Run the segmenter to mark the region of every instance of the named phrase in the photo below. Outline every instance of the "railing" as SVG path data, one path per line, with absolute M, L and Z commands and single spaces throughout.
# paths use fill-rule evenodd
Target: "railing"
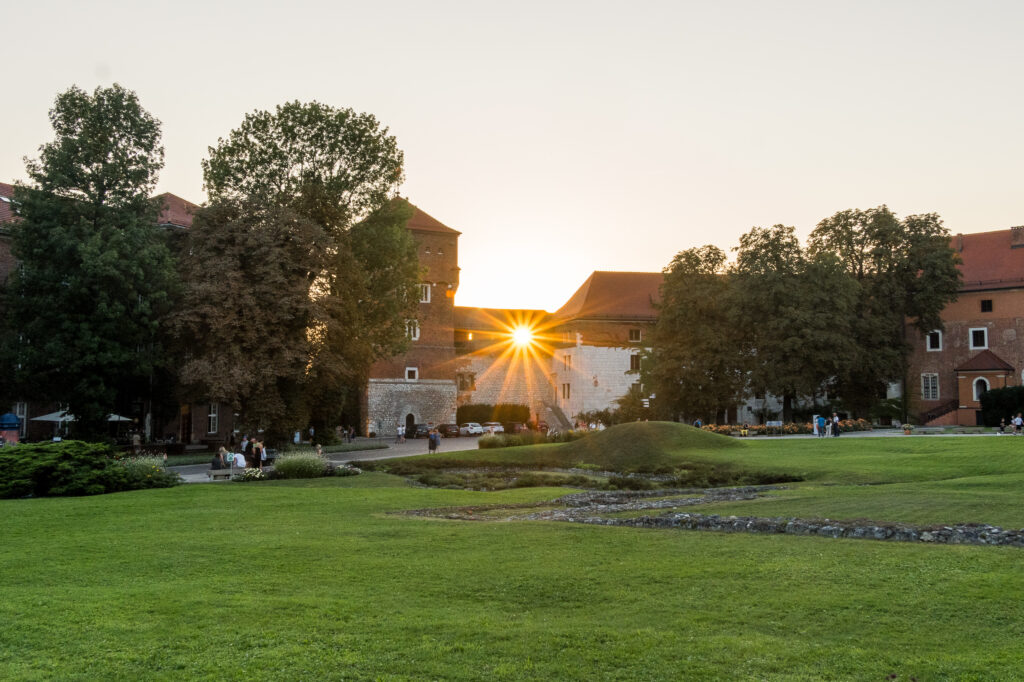
M 941 405 L 919 415 L 919 421 L 922 425 L 956 410 L 959 405 L 959 399 L 954 399 L 944 403 Z

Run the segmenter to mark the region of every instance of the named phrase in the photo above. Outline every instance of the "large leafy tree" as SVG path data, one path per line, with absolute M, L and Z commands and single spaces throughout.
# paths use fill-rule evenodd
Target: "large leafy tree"
M 830 254 L 839 260 L 845 271 L 859 286 L 851 333 L 856 342 L 855 360 L 839 378 L 839 389 L 844 399 L 855 411 L 862 412 L 878 401 L 887 383 L 901 380 L 904 385 L 909 351 L 908 328 L 922 334 L 942 328 L 941 311 L 956 298 L 960 285 L 959 258 L 951 246 L 949 234 L 937 214 L 913 215 L 900 219 L 884 205 L 873 209 L 841 211 L 820 222 L 809 238 L 810 254 Z
M 733 319 L 729 310 L 732 281 L 725 268 L 726 254 L 716 247 L 708 245 L 679 252 L 664 271 L 658 320 L 651 338 L 651 349 L 644 361 L 642 373 L 645 387 L 655 394 L 653 408 L 657 416 L 670 419 L 699 417 L 711 421 L 738 401 L 745 384 Z
M 413 209 L 395 195 L 402 176 L 403 157 L 393 137 L 370 115 L 313 103 L 292 102 L 278 107 L 275 112 L 255 112 L 211 150 L 202 167 L 210 204 L 197 215 L 183 258 L 184 304 L 173 325 L 185 355 L 185 398 L 220 399 L 239 407 L 245 422 L 281 433 L 311 419 L 320 426 L 337 416 L 374 361 L 394 354 L 405 345 L 405 320 L 415 316 L 415 288 L 419 274 L 414 242 L 405 227 Z
M 845 274 L 836 259 L 826 254 L 808 256 L 801 247 L 792 227 L 776 225 L 771 228 L 755 228 L 741 237 L 733 273 L 735 288 L 730 312 L 739 336 L 750 387 L 783 397 L 783 420 L 792 421 L 793 400 L 798 397 L 815 397 L 844 372 L 856 350 L 850 334 L 857 284 Z
M 30 184 L 15 187 L 15 199 L 21 219 L 11 226 L 13 251 L 20 263 L 5 291 L 6 312 L 0 345 L 12 388 L 30 400 L 61 402 L 77 417 L 73 428 L 85 437 L 106 432 L 106 418 L 126 391 L 144 385 L 156 361 L 158 323 L 167 309 L 173 276 L 168 250 L 155 226 L 159 208 L 150 198 L 164 161 L 159 122 L 142 108 L 135 93 L 116 85 L 88 93 L 74 86 L 57 97 L 49 115 L 56 138 L 41 146 L 39 159 L 26 161 Z

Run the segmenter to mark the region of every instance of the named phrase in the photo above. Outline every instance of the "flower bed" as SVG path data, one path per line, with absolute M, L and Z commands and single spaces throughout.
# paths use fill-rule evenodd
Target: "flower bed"
M 773 435 L 810 434 L 814 433 L 812 425 L 809 421 L 805 423 L 786 423 L 779 427 L 771 427 L 761 424 L 746 426 L 749 435 Z M 872 427 L 870 422 L 864 419 L 840 420 L 840 432 L 859 431 L 870 431 Z M 702 429 L 711 432 L 726 435 L 741 431 L 744 427 L 740 425 L 727 425 L 703 425 Z

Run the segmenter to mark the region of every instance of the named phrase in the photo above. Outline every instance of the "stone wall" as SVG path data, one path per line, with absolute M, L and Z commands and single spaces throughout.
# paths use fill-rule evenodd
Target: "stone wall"
M 639 374 L 630 371 L 632 355 L 640 353 L 641 349 L 636 347 L 612 347 L 577 345 L 572 347 L 556 349 L 552 358 L 554 392 L 557 405 L 571 418 L 583 412 L 616 408 L 615 401 L 628 393 L 631 386 L 639 380 Z
M 458 372 L 462 377 L 464 389 L 459 391 L 458 404 L 489 404 L 510 403 L 530 406 L 532 419 L 546 420 L 545 402 L 552 400 L 552 388 L 548 377 L 549 359 L 520 354 L 478 354 L 459 357 Z
M 457 392 L 455 382 L 448 380 L 424 380 L 409 382 L 399 379 L 370 379 L 368 383 L 366 405 L 366 421 L 363 434 L 375 433 L 379 436 L 390 437 L 395 435 L 398 424 L 405 425 L 407 415 L 412 414 L 414 423 L 424 423 L 434 425 L 455 422 Z

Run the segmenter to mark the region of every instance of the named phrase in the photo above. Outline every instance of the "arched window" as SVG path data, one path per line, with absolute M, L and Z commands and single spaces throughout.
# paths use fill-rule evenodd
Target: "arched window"
M 973 392 L 975 401 L 980 401 L 980 398 L 983 393 L 989 390 L 989 382 L 984 378 L 978 377 L 980 378 L 975 379 L 973 386 L 974 390 Z

